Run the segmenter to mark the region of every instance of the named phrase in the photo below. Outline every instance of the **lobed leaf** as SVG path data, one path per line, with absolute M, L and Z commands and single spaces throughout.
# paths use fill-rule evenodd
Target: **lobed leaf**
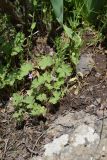
M 48 67 L 52 66 L 53 64 L 53 60 L 51 56 L 43 56 L 39 61 L 39 67 L 44 70 L 45 69 Z

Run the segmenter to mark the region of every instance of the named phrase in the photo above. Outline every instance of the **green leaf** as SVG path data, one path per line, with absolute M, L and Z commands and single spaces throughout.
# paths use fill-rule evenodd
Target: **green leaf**
M 32 106 L 31 113 L 31 115 L 34 116 L 41 115 L 46 113 L 46 108 L 36 103 Z
M 37 0 L 33 0 L 33 5 L 36 6 L 37 6 Z
M 64 79 L 60 80 L 60 78 L 58 81 L 54 83 L 54 88 L 56 89 L 60 89 L 60 88 L 64 83 Z
M 60 100 L 61 96 L 61 92 L 55 91 L 53 93 L 53 97 L 50 98 L 49 102 L 53 104 L 55 104 Z
M 32 96 L 26 96 L 25 98 L 24 96 L 23 102 L 27 104 L 34 104 L 35 100 L 34 102 L 34 97 Z
M 14 47 L 14 50 L 13 50 L 11 55 L 14 56 L 23 51 L 22 47 L 18 46 Z
M 23 63 L 21 66 L 19 73 L 17 77 L 18 80 L 21 80 L 24 76 L 28 75 L 31 70 L 32 72 L 33 67 L 31 63 Z
M 31 88 L 35 88 L 34 89 L 45 83 L 46 80 L 45 80 L 43 75 L 40 76 L 32 81 L 32 82 Z
M 77 55 L 74 51 L 71 56 L 71 58 L 72 62 L 76 65 L 78 62 L 79 56 L 78 52 Z
M 63 0 L 50 0 L 52 4 L 55 14 L 57 19 L 60 24 L 63 24 Z
M 17 78 L 17 71 L 14 71 L 10 72 L 8 75 L 7 73 L 7 77 L 5 79 L 5 83 L 8 85 L 13 86 L 13 85 Z
M 13 96 L 12 100 L 13 98 L 13 105 L 17 106 L 21 104 L 20 103 L 24 102 L 23 101 L 23 96 L 17 93 L 14 93 Z
M 49 83 L 45 83 L 45 88 L 46 86 L 48 90 L 52 90 L 53 88 L 53 86 Z
M 45 71 L 44 75 L 43 73 L 44 81 L 48 81 L 46 82 L 50 83 L 52 79 L 50 73 Z
M 53 60 L 51 56 L 43 56 L 42 59 L 39 60 L 39 67 L 44 70 L 45 69 L 48 67 L 53 65 Z
M 28 15 L 32 18 L 33 18 L 33 15 L 29 13 Z
M 33 80 L 32 83 L 31 88 L 34 89 L 38 87 L 40 85 L 37 78 Z
M 72 29 L 68 27 L 65 25 L 63 25 L 63 27 L 65 31 L 65 33 L 66 33 L 68 37 L 72 39 L 73 37 L 73 33 Z
M 23 109 L 19 109 L 19 111 L 15 111 L 14 115 L 13 113 L 13 118 L 18 119 L 16 120 L 20 122 L 21 120 L 22 122 L 24 111 Z
M 0 68 L 0 80 L 4 80 L 4 79 L 7 74 L 7 70 L 8 70 L 7 66 L 5 66 L 1 65 Z
M 39 95 L 35 98 L 38 100 L 42 102 L 42 101 L 46 101 L 47 99 L 47 98 L 46 94 L 43 93 Z
M 72 69 L 69 65 L 65 64 L 62 64 L 57 70 L 56 72 L 59 74 L 59 78 L 63 78 L 69 76 L 70 76 L 71 72 L 72 74 Z
M 50 83 L 52 79 L 51 80 L 51 76 L 50 73 L 46 72 L 45 73 L 41 75 L 37 78 L 32 81 L 32 83 L 31 88 L 35 88 L 34 89 L 38 87 L 46 82 Z
M 31 89 L 29 90 L 27 90 L 27 95 L 31 96 L 33 92 L 33 90 Z
M 42 75 L 38 77 L 38 81 L 39 85 L 44 84 L 46 80 L 44 76 L 45 75 Z
M 75 47 L 74 45 L 75 49 L 77 48 L 77 49 L 82 45 L 82 41 L 81 37 L 77 34 L 75 34 L 73 38 L 73 39 L 75 43 Z
M 34 30 L 36 26 L 36 23 L 34 21 L 31 26 L 31 29 Z
M 76 0 L 77 4 L 77 8 L 80 7 L 82 12 L 81 12 L 83 17 L 87 20 L 88 18 L 88 21 L 96 25 L 96 22 L 99 22 L 97 21 L 98 19 L 97 18 L 100 14 L 101 16 L 102 11 L 104 10 L 104 6 L 107 4 L 106 1 L 107 0 L 98 0 L 100 1 L 96 0 Z
M 23 51 L 23 47 L 22 47 L 25 39 L 24 34 L 21 32 L 17 33 L 17 34 L 14 41 L 14 46 L 13 46 L 11 55 L 14 56 Z

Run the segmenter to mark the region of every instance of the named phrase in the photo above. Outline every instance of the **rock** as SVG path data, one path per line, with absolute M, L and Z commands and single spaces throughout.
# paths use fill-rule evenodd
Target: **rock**
M 96 109 L 96 105 L 97 105 L 96 101 L 92 103 L 95 103 L 93 104 L 92 104 L 86 107 L 86 111 L 89 112 L 93 112 L 93 114 Z
M 55 124 L 58 125 L 66 126 L 71 127 L 73 125 L 71 121 L 71 117 L 72 119 L 74 115 L 73 113 L 69 113 L 64 116 L 60 116 L 56 119 Z
M 82 54 L 80 58 L 79 62 L 76 67 L 76 71 L 77 73 L 80 72 L 84 75 L 82 76 L 85 76 L 89 74 L 94 66 L 94 64 L 95 64 L 93 59 L 92 58 L 92 54 Z
M 101 134 L 102 126 L 102 122 L 97 120 L 97 117 L 94 115 L 90 115 L 90 114 L 83 111 L 80 111 L 80 112 L 72 113 L 68 113 L 64 115 L 60 115 L 49 128 L 49 133 L 47 130 L 47 134 L 46 137 L 48 137 L 48 133 L 50 136 L 50 133 L 54 134 L 54 133 L 58 135 L 58 138 L 56 138 L 56 135 L 53 135 L 53 140 L 50 139 L 50 141 L 52 141 L 45 145 L 44 146 L 42 151 L 45 149 L 41 157 L 37 156 L 30 160 L 33 160 L 81 160 L 99 160 L 97 159 L 106 160 L 107 158 L 107 123 L 106 118 L 103 125 L 103 129 L 102 136 Z M 59 127 L 56 131 L 57 126 L 59 126 L 59 122 L 61 126 L 62 124 L 61 128 Z M 75 128 L 71 129 L 71 127 L 73 124 Z M 55 133 L 54 131 L 55 128 Z M 50 131 L 53 130 L 52 132 Z
M 95 75 L 95 77 L 99 78 L 101 75 L 101 73 L 97 72 Z
M 47 132 L 48 136 L 56 138 L 57 137 L 62 136 L 60 135 L 64 133 L 63 132 L 67 134 L 70 132 L 72 132 L 74 128 L 74 125 L 71 120 L 74 115 L 72 114 L 74 113 L 69 113 L 64 116 L 60 116 L 59 114 L 59 117 L 53 122 L 55 123 L 51 125 Z
M 94 143 L 96 143 L 97 144 L 99 140 L 99 135 L 96 133 L 95 132 L 93 128 L 88 126 L 89 125 L 82 125 L 78 127 L 75 131 L 75 140 L 73 144 L 72 145 L 76 147 L 76 146 L 81 145 L 89 145 L 89 146 Z
M 101 98 L 97 98 L 96 100 L 99 105 L 101 102 Z
M 94 130 L 93 128 L 86 125 L 82 125 L 78 127 L 77 128 L 74 133 L 70 135 L 66 134 L 63 135 L 58 138 L 55 138 L 51 143 L 47 144 L 44 146 L 45 150 L 44 154 L 42 159 L 42 157 L 38 158 L 39 157 L 34 157 L 36 158 L 31 160 L 35 160 L 64 160 L 62 159 L 71 160 L 88 160 L 90 159 L 90 155 L 95 151 L 95 149 L 97 146 L 99 142 L 100 137 L 99 136 Z M 94 149 L 90 152 L 92 153 L 89 155 L 91 147 L 93 147 L 94 145 Z
M 54 141 L 50 143 L 45 145 L 44 147 L 45 149 L 45 153 L 43 154 L 47 157 L 50 157 L 54 155 L 54 154 L 59 155 L 61 151 L 64 147 L 66 145 L 67 145 L 69 139 L 69 135 L 67 134 L 61 136 L 60 137 L 53 140 Z

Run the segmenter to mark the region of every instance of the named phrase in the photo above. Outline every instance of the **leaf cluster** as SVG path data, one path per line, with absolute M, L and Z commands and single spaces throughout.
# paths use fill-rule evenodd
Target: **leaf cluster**
M 53 104 L 53 105 L 60 101 L 60 99 L 64 96 L 65 92 L 64 88 L 67 77 L 71 75 L 72 71 L 72 69 L 70 65 L 65 63 L 64 61 L 59 63 L 55 63 L 58 61 L 56 57 L 46 56 L 42 56 L 42 57 L 38 59 L 38 66 L 41 71 L 41 73 L 36 78 L 32 78 L 31 86 L 30 86 L 29 90 L 27 90 L 25 94 L 15 93 L 13 96 L 13 103 L 16 109 L 15 115 L 13 116 L 20 119 L 25 116 L 24 115 L 26 112 L 28 115 L 35 116 L 46 113 L 46 105 L 49 104 Z

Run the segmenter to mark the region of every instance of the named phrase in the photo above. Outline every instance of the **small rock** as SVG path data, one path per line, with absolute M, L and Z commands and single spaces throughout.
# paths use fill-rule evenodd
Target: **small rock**
M 107 87 L 105 86 L 104 84 L 102 87 L 103 89 Z
M 96 100 L 98 103 L 99 105 L 101 102 L 101 98 L 97 98 Z
M 107 54 L 107 50 L 105 50 L 105 54 Z
M 44 155 L 49 157 L 52 156 L 54 155 L 52 154 L 58 154 L 56 155 L 60 154 L 61 151 L 65 145 L 67 145 L 69 139 L 69 135 L 68 134 L 64 134 L 66 135 L 63 135 L 58 138 L 54 139 L 52 143 L 47 144 L 44 146 L 45 150 L 45 151 Z
M 101 110 L 107 109 L 107 103 L 106 102 L 102 102 L 100 109 Z
M 106 151 L 105 146 L 103 146 L 102 151 L 105 151 L 105 149 Z
M 97 108 L 96 107 L 97 104 L 95 100 L 94 104 L 92 104 L 86 107 L 86 111 L 88 112 L 93 111 Z
M 74 114 L 74 120 L 84 119 L 85 115 L 85 112 L 81 110 L 82 111 L 76 112 Z
M 87 140 L 87 142 L 90 146 L 91 144 L 92 143 L 96 143 L 94 142 L 98 143 L 99 137 L 100 136 L 96 133 L 95 132 L 93 128 L 86 125 L 82 125 L 78 127 L 75 131 L 75 140 L 73 144 L 73 146 L 75 146 L 76 148 L 76 146 L 85 144 Z
M 101 75 L 101 74 L 97 72 L 95 75 L 95 77 L 99 78 Z
M 82 76 L 88 75 L 91 71 L 94 66 L 94 64 L 95 64 L 93 59 L 92 58 L 92 54 L 82 54 L 80 58 L 79 62 L 76 67 L 76 71 L 77 73 L 80 72 L 84 75 Z
M 56 125 L 62 124 L 60 125 L 64 126 L 62 125 L 67 126 L 71 127 L 72 125 L 71 117 L 72 119 L 74 114 L 73 113 L 69 113 L 64 116 L 59 116 L 57 120 L 55 121 Z
M 83 99 L 85 98 L 85 95 L 81 95 L 80 98 Z

